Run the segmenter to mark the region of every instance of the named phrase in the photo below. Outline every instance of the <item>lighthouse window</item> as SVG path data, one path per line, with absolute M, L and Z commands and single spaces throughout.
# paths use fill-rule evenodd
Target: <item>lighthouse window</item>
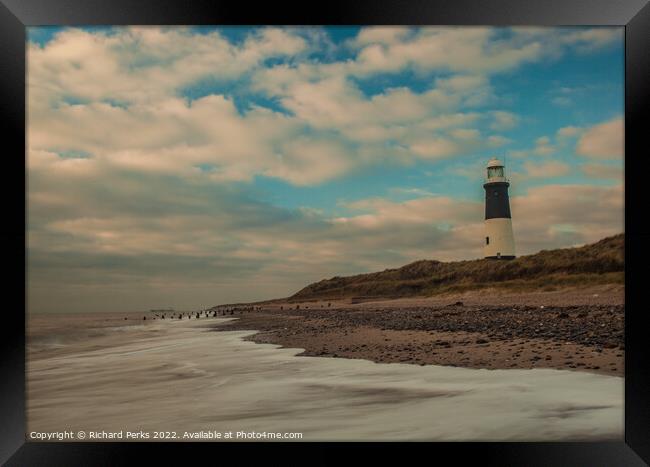
M 497 166 L 495 167 L 490 167 L 486 170 L 488 170 L 488 178 L 503 177 L 504 177 L 504 168 L 502 167 Z
M 489 245 L 489 237 L 490 236 L 486 237 L 486 245 Z

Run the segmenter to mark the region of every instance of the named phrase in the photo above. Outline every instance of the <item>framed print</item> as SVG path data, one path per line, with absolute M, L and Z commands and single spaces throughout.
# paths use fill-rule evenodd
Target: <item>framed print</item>
M 645 223 L 645 138 L 648 116 L 650 6 L 645 1 L 481 2 L 331 2 L 320 6 L 267 4 L 257 8 L 223 2 L 2 1 L 1 64 L 8 182 L 3 185 L 9 213 L 3 233 L 9 259 L 5 283 L 11 301 L 2 318 L 2 461 L 10 465 L 121 465 L 137 454 L 169 459 L 254 448 L 278 456 L 283 444 L 336 461 L 356 448 L 399 460 L 410 452 L 504 465 L 644 465 L 650 458 L 644 288 L 650 234 Z

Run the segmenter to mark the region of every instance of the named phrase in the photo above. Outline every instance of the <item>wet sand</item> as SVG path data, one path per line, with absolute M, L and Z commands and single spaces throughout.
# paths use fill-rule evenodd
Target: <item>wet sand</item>
M 310 356 L 365 359 L 381 363 L 401 363 L 495 369 L 512 369 L 553 368 L 622 376 L 624 371 L 624 291 L 622 286 L 612 285 L 584 289 L 526 293 L 511 293 L 494 290 L 485 290 L 456 295 L 388 300 L 352 300 L 293 303 L 277 302 L 255 305 L 254 309 L 245 306 L 227 307 L 239 319 L 217 329 L 228 330 L 258 330 L 248 338 L 255 342 L 277 344 L 285 347 L 306 349 L 301 355 Z

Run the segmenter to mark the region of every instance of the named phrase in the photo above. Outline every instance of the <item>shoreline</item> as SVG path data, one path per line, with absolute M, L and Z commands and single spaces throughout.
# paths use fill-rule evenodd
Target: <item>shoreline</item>
M 253 307 L 235 307 L 231 316 L 228 311 L 225 316 L 239 319 L 213 327 L 215 331 L 240 330 L 257 331 L 245 340 L 304 349 L 299 355 L 339 358 L 365 359 L 378 363 L 400 363 L 494 369 L 521 369 L 544 368 L 580 371 L 616 376 L 624 375 L 624 317 L 623 288 L 616 286 L 600 286 L 585 289 L 527 293 L 493 293 L 477 292 L 443 296 L 357 302 L 351 300 L 296 303 L 279 302 Z
M 618 377 L 566 371 L 476 371 L 438 366 L 377 365 L 365 359 L 295 358 L 299 350 L 256 344 L 247 339 L 257 331 L 211 332 L 217 326 L 225 328 L 231 318 L 212 317 L 148 323 L 142 326 L 107 326 L 104 318 L 88 316 L 96 326 L 81 328 L 82 338 L 67 341 L 57 352 L 44 351 L 30 357 L 27 368 L 26 419 L 28 432 L 57 432 L 62 426 L 73 433 L 129 430 L 134 433 L 175 432 L 181 437 L 166 441 L 204 441 L 184 438 L 182 433 L 204 431 L 206 426 L 218 432 L 245 432 L 267 430 L 302 433 L 307 441 L 396 441 L 492 441 L 497 440 L 536 441 L 621 439 L 624 379 Z M 77 320 L 73 317 L 66 320 L 53 319 L 59 330 L 65 331 Z M 49 341 L 50 345 L 59 346 L 61 342 Z M 147 440 L 158 441 L 152 435 Z

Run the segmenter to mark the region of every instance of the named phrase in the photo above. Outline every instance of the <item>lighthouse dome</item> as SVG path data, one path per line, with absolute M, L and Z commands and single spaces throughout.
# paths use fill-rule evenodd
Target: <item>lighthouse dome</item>
M 494 157 L 488 161 L 487 168 L 494 167 L 503 167 L 504 165 L 498 158 Z

